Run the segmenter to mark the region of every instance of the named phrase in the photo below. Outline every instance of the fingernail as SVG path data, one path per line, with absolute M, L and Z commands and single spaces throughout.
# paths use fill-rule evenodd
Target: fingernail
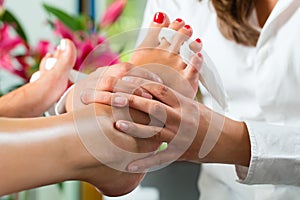
M 154 76 L 153 77 L 153 78 L 156 82 L 161 83 L 163 83 L 162 79 L 158 76 L 156 75 Z
M 176 21 L 180 23 L 183 21 L 181 18 L 177 18 Z
M 126 77 L 122 77 L 122 80 L 129 82 L 133 82 L 133 79 L 131 77 L 125 76 Z
M 152 99 L 154 97 L 152 95 L 146 92 L 142 92 L 141 96 L 148 99 Z
M 191 27 L 190 25 L 185 25 L 184 28 L 188 30 L 192 28 Z
M 122 122 L 117 122 L 117 124 L 116 124 L 119 129 L 123 131 L 127 131 L 129 128 L 129 127 L 128 123 Z
M 51 70 L 54 66 L 56 64 L 57 60 L 56 58 L 47 58 L 45 64 L 45 69 L 47 70 Z
M 128 172 L 136 172 L 140 169 L 139 168 L 137 165 L 131 165 L 133 166 L 129 166 L 128 170 L 130 171 Z
M 67 44 L 65 39 L 62 39 L 60 42 L 59 46 L 57 47 L 61 50 L 64 51 L 66 48 Z
M 112 101 L 113 106 L 122 106 L 120 107 L 126 106 L 128 101 L 127 98 L 118 96 L 114 98 L 113 99 L 113 103 Z
M 165 14 L 161 12 L 157 12 L 154 16 L 154 17 L 153 21 L 159 24 L 162 24 L 163 23 L 165 18 Z
M 198 43 L 202 43 L 201 39 L 199 38 L 198 37 L 195 41 Z
M 202 58 L 202 54 L 200 53 L 196 54 L 198 55 L 198 57 Z

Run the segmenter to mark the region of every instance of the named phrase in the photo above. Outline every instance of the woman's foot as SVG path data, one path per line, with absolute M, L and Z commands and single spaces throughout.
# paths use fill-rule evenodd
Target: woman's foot
M 138 67 L 142 67 L 159 75 L 165 83 L 175 89 L 189 97 L 193 98 L 198 86 L 198 71 L 202 63 L 202 57 L 197 54 L 201 50 L 202 44 L 198 40 L 192 43 L 190 47 L 195 53 L 188 64 L 184 62 L 179 54 L 179 51 L 182 44 L 192 36 L 192 29 L 183 22 L 182 20 L 178 19 L 170 24 L 168 18 L 165 14 L 157 13 L 154 18 L 156 22 L 153 22 L 146 38 L 134 53 L 131 59 L 131 62 Z M 111 168 L 100 164 L 86 170 L 84 180 L 92 184 L 105 194 L 113 196 L 126 194 L 132 190 L 137 186 L 144 176 L 144 174 L 133 174 L 120 171 Z M 158 36 L 162 28 L 167 27 L 175 31 L 178 31 L 170 45 L 164 38 L 160 44 Z M 131 152 L 137 152 L 142 149 L 146 152 L 150 152 L 154 149 L 145 149 L 148 143 L 146 139 L 144 147 L 137 149 L 123 138 L 123 144 L 127 144 L 120 148 L 124 149 L 129 148 Z M 102 104 L 101 107 L 102 113 L 105 113 L 113 118 L 110 108 Z M 187 84 L 191 85 L 190 90 L 188 89 Z M 112 119 L 110 120 L 114 121 L 117 119 Z M 155 150 L 160 144 L 159 142 Z M 145 117 L 144 115 L 139 118 Z
M 182 45 L 185 41 L 189 40 L 193 32 L 192 28 L 179 18 L 170 23 L 166 14 L 158 12 L 155 15 L 146 37 L 140 45 L 134 52 L 131 58 L 130 62 L 137 66 L 141 66 L 157 74 L 161 77 L 165 84 L 189 97 L 193 98 L 195 96 L 198 86 L 198 82 L 199 76 L 198 72 L 202 64 L 202 55 L 199 53 L 202 48 L 202 44 L 200 39 L 197 39 L 190 44 L 190 48 L 195 54 L 190 58 L 185 58 L 189 60 L 188 64 L 185 63 L 179 53 Z M 168 28 L 178 33 L 169 41 L 164 38 L 160 40 L 159 36 L 161 31 L 164 28 Z M 192 91 L 187 88 L 183 81 L 188 81 L 192 89 Z
M 68 77 L 70 69 L 72 68 L 75 62 L 76 50 L 74 46 L 70 41 L 66 40 L 62 40 L 61 44 L 54 54 L 48 54 L 42 61 L 40 65 L 40 71 L 35 74 L 32 78 L 30 83 L 23 86 L 7 94 L 1 98 L 1 111 L 0 116 L 7 117 L 19 117 L 17 118 L 26 117 L 39 117 L 46 111 L 58 100 L 65 90 L 67 86 L 68 82 Z
M 45 91 L 45 101 L 42 103 L 46 103 L 44 112 L 49 107 L 55 103 L 62 95 L 65 91 L 68 85 L 68 79 L 70 71 L 73 67 L 75 63 L 76 57 L 77 56 L 76 49 L 72 41 L 63 38 L 54 53 L 49 53 L 41 60 L 39 71 L 34 74 L 30 80 L 31 84 L 40 85 L 40 92 Z

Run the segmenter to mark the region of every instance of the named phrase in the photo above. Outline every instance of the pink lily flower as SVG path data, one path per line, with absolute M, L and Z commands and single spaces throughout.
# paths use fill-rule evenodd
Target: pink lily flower
M 4 4 L 4 0 L 0 0 L 0 10 L 2 8 Z
M 35 49 L 35 54 L 38 55 L 39 58 L 42 58 L 50 51 L 51 47 L 51 43 L 49 41 L 45 40 L 40 40 L 37 45 Z
M 112 52 L 110 48 L 106 44 L 105 37 L 99 35 L 95 33 L 88 34 L 87 32 L 83 31 L 72 32 L 70 29 L 60 22 L 56 21 L 54 28 L 56 34 L 62 38 L 67 38 L 73 41 L 77 49 L 77 58 L 76 63 L 74 67 L 75 70 L 79 70 L 88 73 L 93 71 L 99 67 L 115 64 L 119 62 L 118 58 L 118 54 Z M 100 45 L 105 47 L 105 51 L 98 51 L 94 49 Z
M 14 57 L 13 52 L 18 46 L 22 45 L 26 47 L 27 47 L 24 43 L 24 41 L 18 36 L 13 36 L 15 37 L 10 36 L 9 31 L 10 33 L 10 26 L 6 24 L 4 24 L 0 29 L 0 68 L 4 69 L 22 78 L 26 79 L 26 69 L 25 71 L 26 66 L 22 66 L 21 63 L 19 63 L 21 66 L 14 66 L 18 64 L 14 62 L 14 61 L 15 55 Z M 15 67 L 19 67 L 18 69 Z
M 75 41 L 74 34 L 73 32 L 60 21 L 59 20 L 55 20 L 54 23 L 54 33 L 59 36 L 66 39 L 71 39 L 69 40 Z
M 127 2 L 126 0 L 115 0 L 107 9 L 103 15 L 102 20 L 101 18 L 100 26 L 105 27 L 110 25 L 114 23 L 120 16 L 124 10 L 125 7 Z

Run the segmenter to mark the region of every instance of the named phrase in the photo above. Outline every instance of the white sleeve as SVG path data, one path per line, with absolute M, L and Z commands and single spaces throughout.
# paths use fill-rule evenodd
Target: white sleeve
M 66 113 L 65 104 L 66 104 L 67 96 L 72 88 L 76 85 L 75 84 L 70 87 L 68 89 L 61 97 L 55 106 L 55 115 L 59 115 L 65 113 Z
M 280 184 L 300 186 L 300 128 L 291 127 L 267 124 L 263 122 L 249 122 L 248 120 L 247 124 L 251 145 L 251 159 L 249 168 L 246 167 L 236 166 L 236 170 L 240 183 L 249 184 Z

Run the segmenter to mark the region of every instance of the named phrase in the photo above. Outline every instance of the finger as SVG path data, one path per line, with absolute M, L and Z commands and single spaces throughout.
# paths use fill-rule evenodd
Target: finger
M 168 151 L 168 149 L 164 151 L 162 151 L 154 155 L 138 160 L 133 162 L 129 164 L 127 168 L 129 172 L 134 173 L 140 173 L 145 172 L 150 169 L 158 166 L 167 165 L 175 161 L 176 161 L 176 157 L 172 156 L 174 155 Z
M 146 69 L 140 68 L 139 68 L 136 67 L 131 70 L 130 70 L 126 76 L 130 76 L 137 77 L 149 80 L 160 83 L 163 83 L 162 79 L 156 74 Z
M 131 82 L 128 82 L 121 80 L 118 78 L 110 76 L 100 77 L 99 79 L 96 86 L 95 90 L 114 92 L 122 92 L 130 94 L 132 94 L 140 96 L 147 98 L 152 99 L 152 95 L 149 94 L 146 90 Z
M 179 93 L 178 93 L 170 88 L 162 84 L 153 82 L 148 80 L 136 77 L 135 77 L 125 76 L 127 77 L 123 77 L 122 80 L 133 83 L 134 84 L 139 86 L 147 91 L 153 96 L 165 104 L 170 105 L 168 106 L 174 107 L 178 106 L 178 101 Z
M 129 121 L 120 120 L 116 122 L 116 128 L 125 133 L 133 137 L 144 138 L 148 138 L 153 137 L 156 141 L 165 142 L 169 142 L 174 138 L 174 134 L 169 130 L 165 128 L 157 126 L 152 126 L 134 123 Z
M 158 120 L 163 123 L 170 124 L 168 123 L 175 124 L 180 122 L 180 112 L 178 116 L 177 110 L 165 104 L 155 100 L 148 99 L 134 95 L 130 95 L 122 93 L 117 93 L 118 94 L 117 96 L 113 96 L 111 101 L 113 102 L 118 101 L 127 102 L 129 107 L 133 108 L 137 110 L 141 111 L 150 115 L 150 118 L 154 118 Z M 117 97 L 116 101 L 114 98 L 116 98 Z M 125 98 L 122 100 L 120 99 Z
M 85 89 L 81 94 L 80 96 L 82 103 L 86 104 L 86 105 L 94 103 L 100 103 L 112 106 L 119 107 L 126 107 L 128 104 L 128 99 L 113 93 L 104 91 L 99 91 L 92 89 Z M 114 95 L 114 99 L 113 97 Z

